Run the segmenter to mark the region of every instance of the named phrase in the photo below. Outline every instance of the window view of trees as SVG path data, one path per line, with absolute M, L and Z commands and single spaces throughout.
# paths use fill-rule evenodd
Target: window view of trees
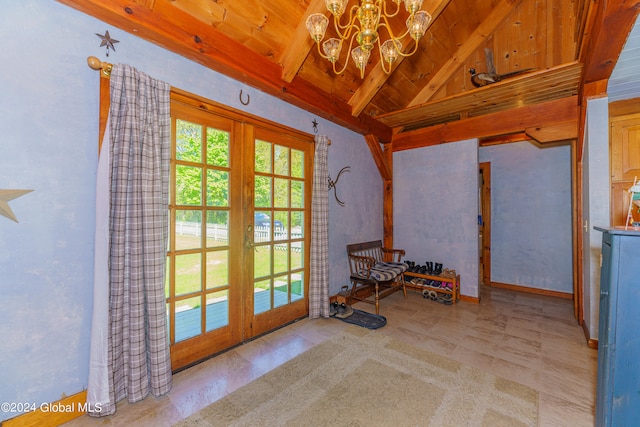
M 205 188 L 206 206 L 227 207 L 229 199 L 229 133 L 211 128 L 206 128 L 205 162 L 202 162 L 203 155 L 202 138 L 202 125 L 181 120 L 176 120 L 176 160 L 195 163 L 192 165 L 176 165 L 176 204 L 187 206 L 202 206 L 202 189 Z M 207 222 L 212 221 L 216 224 L 223 220 L 226 225 L 226 212 L 214 212 L 207 215 Z M 178 221 L 194 221 L 194 212 L 181 210 L 182 216 Z M 202 163 L 207 164 L 205 182 L 203 183 L 203 173 Z

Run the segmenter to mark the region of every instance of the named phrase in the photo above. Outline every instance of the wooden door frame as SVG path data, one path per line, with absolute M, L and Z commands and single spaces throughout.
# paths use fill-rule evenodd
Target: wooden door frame
M 583 203 L 584 201 L 584 192 L 583 161 L 582 157 L 583 151 L 581 147 L 583 140 L 573 140 L 571 144 L 572 189 L 572 202 L 575 206 L 572 210 L 573 226 L 574 231 L 572 240 L 573 248 L 573 311 L 574 317 L 582 328 L 588 343 L 591 339 L 587 325 L 584 320 L 584 309 L 583 294 L 585 266 L 584 234 L 589 232 L 589 224 L 585 224 Z
M 482 253 L 482 265 L 483 269 L 482 280 L 484 285 L 491 286 L 491 166 L 490 162 L 479 162 L 479 171 L 482 175 L 482 182 L 479 183 L 479 188 L 481 192 L 482 208 L 483 233 L 481 241 Z

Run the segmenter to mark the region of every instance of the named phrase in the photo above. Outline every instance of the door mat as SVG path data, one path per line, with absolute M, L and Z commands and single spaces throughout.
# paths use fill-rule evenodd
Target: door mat
M 356 325 L 370 329 L 377 329 L 382 327 L 387 324 L 387 319 L 383 316 L 370 313 L 366 312 L 356 309 L 352 309 L 353 314 L 347 317 L 343 318 L 332 316 L 333 317 L 344 322 Z

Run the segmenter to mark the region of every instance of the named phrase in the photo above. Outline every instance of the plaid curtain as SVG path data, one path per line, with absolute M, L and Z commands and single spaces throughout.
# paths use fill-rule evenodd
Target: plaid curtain
M 168 340 L 164 290 L 168 221 L 169 158 L 170 150 L 170 88 L 168 84 L 151 78 L 128 65 L 114 65 L 111 76 L 111 103 L 109 121 L 109 185 L 108 312 L 106 368 L 106 378 L 108 382 L 108 403 L 103 403 L 90 415 L 101 416 L 114 414 L 116 401 L 126 398 L 132 403 L 142 400 L 150 393 L 157 397 L 166 394 L 172 386 L 171 364 Z M 91 372 L 87 396 L 92 395 Z
M 328 136 L 318 134 L 315 138 L 315 150 L 312 198 L 312 217 L 310 269 L 309 308 L 310 318 L 329 317 L 329 287 L 328 274 L 329 270 L 328 257 L 328 161 L 327 157 L 328 147 Z

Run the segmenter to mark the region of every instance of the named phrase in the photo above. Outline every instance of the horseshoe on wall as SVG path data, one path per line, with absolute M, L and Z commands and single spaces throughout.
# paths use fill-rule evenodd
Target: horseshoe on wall
M 328 179 L 328 188 L 329 190 L 333 188 L 334 190 L 334 196 L 337 202 L 340 206 L 344 206 L 346 204 L 338 198 L 337 194 L 337 190 L 336 186 L 340 177 L 342 173 L 346 172 L 350 172 L 350 166 L 345 166 L 339 171 L 337 176 L 334 182 L 329 175 Z
M 250 101 L 250 96 L 248 93 L 247 96 L 246 101 L 247 102 L 243 101 L 242 95 L 243 97 L 243 93 L 242 89 L 240 90 L 239 99 L 241 103 L 242 104 L 246 106 L 247 105 L 249 105 Z

